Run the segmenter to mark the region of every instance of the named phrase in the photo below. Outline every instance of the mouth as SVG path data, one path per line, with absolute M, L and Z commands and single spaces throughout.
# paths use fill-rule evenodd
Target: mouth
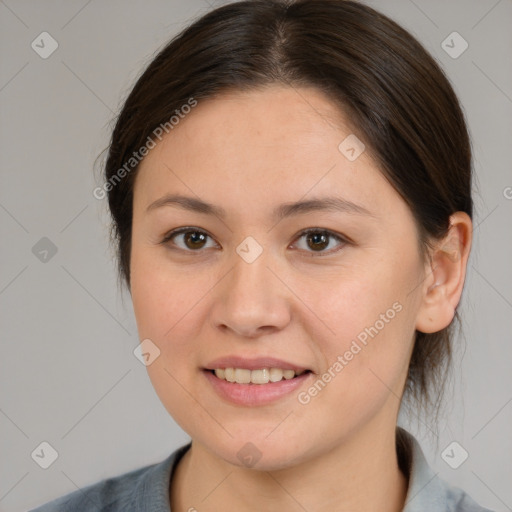
M 222 368 L 203 368 L 202 372 L 214 392 L 224 401 L 237 406 L 250 407 L 269 405 L 285 399 L 291 400 L 291 396 L 309 383 L 314 372 L 308 369 L 299 369 L 268 367 L 250 369 L 227 366 Z
M 227 367 L 225 368 L 205 369 L 205 371 L 210 373 L 220 380 L 232 383 L 250 385 L 262 385 L 279 382 L 283 380 L 292 380 L 308 373 L 313 373 L 308 369 L 302 369 L 298 370 L 277 368 L 276 367 L 252 369 Z

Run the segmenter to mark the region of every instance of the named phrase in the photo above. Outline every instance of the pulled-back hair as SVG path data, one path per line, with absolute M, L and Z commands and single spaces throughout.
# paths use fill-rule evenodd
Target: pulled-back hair
M 169 119 L 185 105 L 233 90 L 244 91 L 278 83 L 293 87 L 314 87 L 326 94 L 350 122 L 384 175 L 409 206 L 417 225 L 419 250 L 427 258 L 430 241 L 441 239 L 448 231 L 450 214 L 461 210 L 472 217 L 471 177 L 472 167 L 469 135 L 459 102 L 445 74 L 417 40 L 393 21 L 364 4 L 341 0 L 252 0 L 230 3 L 207 13 L 174 37 L 149 64 L 129 94 L 116 121 L 107 157 L 104 176 L 112 220 L 112 236 L 117 252 L 119 276 L 130 288 L 130 262 L 133 192 L 138 162 L 132 156 L 146 145 L 156 127 L 169 124 Z M 451 356 L 452 325 L 436 333 L 417 332 L 404 395 L 416 398 L 420 404 L 438 406 Z

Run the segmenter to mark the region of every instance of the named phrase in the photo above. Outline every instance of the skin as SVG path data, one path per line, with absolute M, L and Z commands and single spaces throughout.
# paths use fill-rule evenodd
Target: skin
M 165 409 L 192 438 L 192 446 L 178 465 L 169 490 L 172 511 L 211 510 L 269 511 L 400 511 L 404 505 L 408 481 L 398 468 L 395 446 L 395 427 L 416 330 L 435 332 L 449 325 L 461 296 L 471 241 L 471 220 L 462 211 L 452 215 L 449 236 L 438 243 L 427 261 L 419 253 L 417 229 L 410 210 L 379 170 L 367 149 L 352 163 L 337 148 L 353 130 L 347 120 L 319 90 L 273 86 L 249 92 L 232 92 L 201 102 L 141 162 L 134 188 L 131 264 L 131 291 L 140 340 L 151 338 L 161 353 L 146 370 Z M 247 357 L 273 356 L 313 370 L 300 391 L 306 390 L 346 352 L 357 335 L 373 324 L 398 301 L 402 308 L 307 405 L 299 403 L 296 391 L 272 404 L 252 407 L 235 405 L 219 398 L 201 371 L 214 358 L 234 354 Z M 324 211 L 295 215 L 276 223 L 270 214 L 279 204 L 333 195 L 365 207 L 371 214 Z M 225 208 L 225 219 L 168 205 L 147 211 L 148 205 L 169 193 L 191 196 Z M 183 225 L 210 235 L 195 249 L 182 234 L 162 244 L 165 234 Z M 254 238 L 264 250 L 256 260 L 247 264 L 235 250 L 248 235 Z M 327 248 L 300 234 L 306 228 L 326 229 L 350 240 L 346 244 L 330 236 Z M 262 453 L 255 467 L 245 467 L 236 454 L 249 441 Z

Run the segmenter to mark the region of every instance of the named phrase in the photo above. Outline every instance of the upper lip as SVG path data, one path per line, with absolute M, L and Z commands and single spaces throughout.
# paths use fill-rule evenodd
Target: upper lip
M 308 370 L 308 368 L 276 358 L 267 356 L 254 358 L 246 358 L 238 356 L 227 356 L 218 358 L 208 363 L 205 369 L 212 370 L 217 369 L 234 368 L 254 370 L 266 368 L 277 368 L 285 370 L 293 370 L 297 373 Z

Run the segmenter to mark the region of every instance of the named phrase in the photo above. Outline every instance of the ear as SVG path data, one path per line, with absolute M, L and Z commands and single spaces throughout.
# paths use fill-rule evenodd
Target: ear
M 450 217 L 450 227 L 446 236 L 436 243 L 430 254 L 430 260 L 425 268 L 426 274 L 422 292 L 423 296 L 416 320 L 416 330 L 427 333 L 439 332 L 450 324 L 455 314 L 455 310 L 460 300 L 466 275 L 467 263 L 471 247 L 472 237 L 472 220 L 466 213 L 458 211 Z

